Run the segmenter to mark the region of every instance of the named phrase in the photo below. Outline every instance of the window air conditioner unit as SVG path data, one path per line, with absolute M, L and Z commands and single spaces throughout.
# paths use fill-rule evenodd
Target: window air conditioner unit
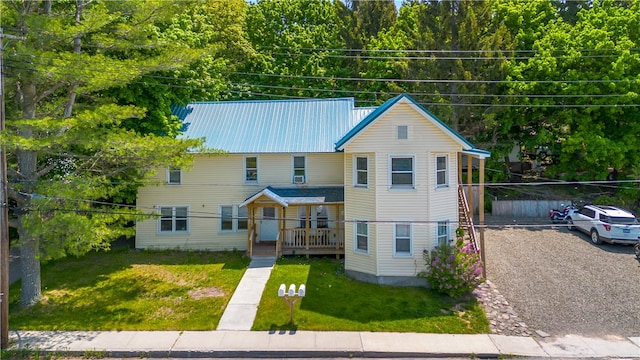
M 305 176 L 303 175 L 294 175 L 293 179 L 293 183 L 296 184 L 304 184 L 305 182 Z

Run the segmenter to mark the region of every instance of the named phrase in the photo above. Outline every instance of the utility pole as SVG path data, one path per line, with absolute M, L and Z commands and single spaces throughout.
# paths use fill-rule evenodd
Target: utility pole
M 0 244 L 0 349 L 7 349 L 9 344 L 8 328 L 9 304 L 9 242 L 8 209 L 6 152 L 4 146 L 0 146 Z M 3 53 L 4 47 L 2 38 L 21 40 L 25 37 L 5 35 L 0 26 L 0 133 L 3 133 L 5 129 L 5 108 L 4 75 Z

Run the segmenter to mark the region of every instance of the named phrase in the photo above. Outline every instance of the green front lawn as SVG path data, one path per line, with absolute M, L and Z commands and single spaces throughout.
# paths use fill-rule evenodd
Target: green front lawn
M 47 264 L 42 269 L 43 300 L 28 310 L 19 306 L 19 282 L 10 288 L 10 328 L 29 330 L 214 330 L 227 304 L 249 263 L 249 259 L 237 252 L 222 253 L 167 251 L 133 251 L 127 249 L 108 252 L 92 253 L 80 258 L 69 258 Z M 440 333 L 489 333 L 488 323 L 482 309 L 475 300 L 467 301 L 453 299 L 422 288 L 390 287 L 359 282 L 345 276 L 341 262 L 329 259 L 282 258 L 278 261 L 264 291 L 253 330 L 286 330 L 423 332 Z M 307 284 L 307 296 L 295 306 L 293 326 L 289 324 L 289 307 L 276 293 L 280 283 Z
M 92 253 L 80 258 L 69 258 L 47 264 L 42 269 L 42 284 L 43 300 L 29 309 L 21 308 L 18 303 L 20 290 L 19 282 L 10 288 L 10 328 L 34 330 L 214 330 L 227 304 L 249 263 L 249 259 L 238 253 L 189 252 L 173 251 L 141 251 L 119 250 L 110 252 Z
M 329 259 L 290 259 L 282 258 L 275 266 L 262 297 L 253 329 L 260 330 L 376 331 L 403 332 L 454 333 L 489 333 L 489 324 L 481 307 L 476 300 L 457 300 L 423 288 L 384 286 L 360 282 L 346 277 L 343 270 L 342 262 Z M 306 295 L 294 308 L 294 325 L 289 325 L 289 307 L 277 294 L 278 288 L 283 282 L 287 287 L 293 282 L 297 287 L 302 283 L 306 284 Z

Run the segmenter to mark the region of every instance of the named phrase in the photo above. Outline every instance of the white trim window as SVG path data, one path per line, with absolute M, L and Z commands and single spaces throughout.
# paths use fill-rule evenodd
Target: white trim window
M 449 236 L 450 229 L 450 225 L 448 220 L 444 221 L 438 221 L 437 224 L 437 231 L 436 236 L 437 240 L 437 244 L 439 247 L 443 245 L 449 245 L 450 243 L 450 234 Z
M 306 156 L 302 155 L 292 155 L 292 174 L 293 182 L 296 183 L 296 179 L 302 175 L 302 183 L 307 183 L 306 170 Z
M 389 179 L 391 188 L 408 188 L 412 189 L 415 188 L 415 155 L 389 155 Z
M 181 184 L 182 180 L 182 173 L 181 168 L 177 167 L 169 167 L 171 168 L 167 168 L 166 174 L 166 178 L 167 184 L 172 185 L 177 185 Z
M 397 139 L 400 140 L 407 140 L 408 138 L 408 126 L 406 125 L 398 125 L 397 128 Z
M 355 187 L 368 188 L 368 156 L 359 155 L 355 155 L 353 160 L 354 170 L 353 178 Z
M 369 245 L 369 241 L 368 222 L 364 220 L 354 220 L 354 251 L 360 253 L 368 253 Z
M 185 234 L 189 232 L 189 206 L 159 206 L 160 218 L 158 219 L 157 230 L 159 234 Z
M 219 210 L 220 217 L 219 218 L 219 226 L 218 228 L 220 232 L 233 232 L 246 231 L 248 228 L 248 214 L 247 207 L 240 207 L 237 205 L 220 205 Z
M 394 256 L 413 256 L 413 243 L 412 239 L 413 237 L 412 224 L 408 222 L 402 222 L 400 223 L 395 223 L 393 229 L 393 240 L 394 238 L 393 246 Z
M 244 156 L 244 183 L 259 183 L 258 172 L 258 156 Z
M 436 158 L 436 188 L 449 187 L 448 164 L 448 156 L 444 155 L 437 155 Z

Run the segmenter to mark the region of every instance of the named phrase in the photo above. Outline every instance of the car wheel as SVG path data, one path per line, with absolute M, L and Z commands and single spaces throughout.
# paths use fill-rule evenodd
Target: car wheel
M 591 239 L 592 243 L 598 245 L 602 244 L 602 240 L 601 240 L 597 231 L 598 230 L 592 229 L 591 232 Z
M 574 225 L 573 227 L 573 222 L 571 218 L 567 216 L 566 221 L 568 225 L 567 226 L 568 230 L 573 231 L 576 229 Z
M 637 259 L 640 259 L 640 243 L 634 246 L 634 252 Z

